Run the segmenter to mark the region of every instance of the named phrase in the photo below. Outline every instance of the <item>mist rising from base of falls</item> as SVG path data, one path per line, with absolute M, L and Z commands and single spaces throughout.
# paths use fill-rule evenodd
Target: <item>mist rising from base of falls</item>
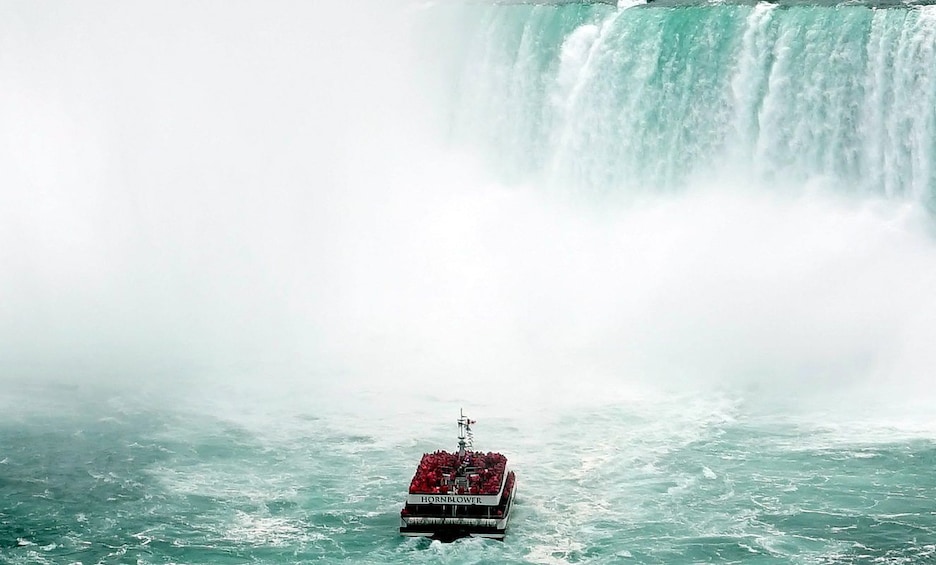
M 454 152 L 438 138 L 437 115 L 411 74 L 414 54 L 396 26 L 403 16 L 391 9 L 363 18 L 371 4 L 256 12 L 243 5 L 219 22 L 206 7 L 179 30 L 173 17 L 125 7 L 101 22 L 97 11 L 73 7 L 48 22 L 26 7 L 6 27 L 8 53 L 0 68 L 8 79 L 1 88 L 5 178 L 0 215 L 1 257 L 0 375 L 9 380 L 151 382 L 243 379 L 267 383 L 298 381 L 313 391 L 330 387 L 384 394 L 404 408 L 415 398 L 478 403 L 523 402 L 536 407 L 607 402 L 655 391 L 736 390 L 783 405 L 810 406 L 854 391 L 856 407 L 905 408 L 909 398 L 926 398 L 936 314 L 933 222 L 917 204 L 840 195 L 802 184 L 772 193 L 743 182 L 691 182 L 679 194 L 654 192 L 623 205 L 540 186 L 499 181 L 474 154 Z M 16 64 L 16 54 L 38 48 L 36 69 Z M 127 35 L 105 33 L 115 26 Z
M 440 398 L 482 398 L 493 391 L 551 402 L 595 401 L 655 384 L 674 390 L 717 388 L 760 391 L 779 400 L 818 393 L 838 395 L 867 386 L 899 395 L 923 391 L 932 357 L 927 346 L 931 331 L 927 326 L 936 304 L 927 291 L 936 274 L 930 263 L 935 250 L 927 232 L 927 218 L 915 207 L 878 201 L 854 201 L 819 192 L 792 196 L 755 195 L 718 188 L 697 187 L 684 195 L 654 198 L 624 209 L 602 212 L 544 198 L 540 191 L 473 186 L 431 206 L 431 214 L 383 220 L 409 226 L 406 238 L 386 237 L 354 262 L 368 269 L 350 276 L 357 290 L 338 311 L 356 314 L 333 326 L 334 351 L 357 366 L 355 372 L 380 378 L 378 387 L 403 389 Z

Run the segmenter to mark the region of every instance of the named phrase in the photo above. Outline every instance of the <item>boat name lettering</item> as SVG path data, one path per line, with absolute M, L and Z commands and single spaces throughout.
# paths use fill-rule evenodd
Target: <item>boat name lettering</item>
M 426 495 L 420 497 L 420 504 L 460 504 L 467 505 L 482 504 L 484 500 L 479 496 L 440 495 Z

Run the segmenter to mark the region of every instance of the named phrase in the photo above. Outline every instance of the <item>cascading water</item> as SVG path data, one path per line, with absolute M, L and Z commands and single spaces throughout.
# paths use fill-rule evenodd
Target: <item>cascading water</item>
M 932 7 L 762 3 L 621 5 L 564 3 L 547 5 L 352 0 L 339 3 L 270 2 L 62 5 L 54 11 L 20 2 L 0 22 L 0 498 L 0 563 L 698 563 L 923 563 L 936 557 L 933 392 L 936 249 L 932 230 L 936 140 L 936 13 Z M 519 496 L 506 541 L 466 540 L 451 544 L 399 538 L 397 516 L 420 454 L 452 447 L 452 418 L 461 406 L 479 419 L 476 449 L 505 452 L 517 472 Z
M 573 186 L 603 190 L 648 191 L 684 186 L 701 175 L 731 175 L 755 184 L 798 183 L 820 176 L 854 192 L 930 200 L 935 179 L 931 164 L 936 146 L 936 81 L 930 71 L 936 63 L 936 14 L 932 7 L 881 9 L 860 5 L 838 6 L 758 4 L 620 9 L 603 6 L 542 6 L 474 8 L 476 25 L 457 105 L 462 137 L 476 137 L 514 173 Z

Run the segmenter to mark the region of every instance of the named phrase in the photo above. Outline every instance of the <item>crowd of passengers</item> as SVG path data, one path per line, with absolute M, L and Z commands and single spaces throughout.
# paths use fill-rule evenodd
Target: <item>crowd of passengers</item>
M 424 454 L 410 485 L 409 492 L 413 494 L 432 494 L 445 493 L 490 495 L 498 493 L 507 462 L 506 456 L 498 453 L 467 452 L 463 460 L 459 463 L 457 454 L 441 451 Z M 468 488 L 454 489 L 452 473 L 467 472 Z

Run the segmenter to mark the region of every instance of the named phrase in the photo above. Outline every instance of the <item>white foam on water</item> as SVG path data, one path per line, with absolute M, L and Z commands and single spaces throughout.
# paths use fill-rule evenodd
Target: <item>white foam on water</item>
M 238 510 L 226 532 L 225 537 L 235 543 L 245 543 L 260 546 L 282 547 L 293 545 L 299 542 L 306 543 L 327 540 L 325 535 L 315 530 L 309 531 L 308 526 L 294 521 L 290 518 L 270 516 L 257 516 Z

